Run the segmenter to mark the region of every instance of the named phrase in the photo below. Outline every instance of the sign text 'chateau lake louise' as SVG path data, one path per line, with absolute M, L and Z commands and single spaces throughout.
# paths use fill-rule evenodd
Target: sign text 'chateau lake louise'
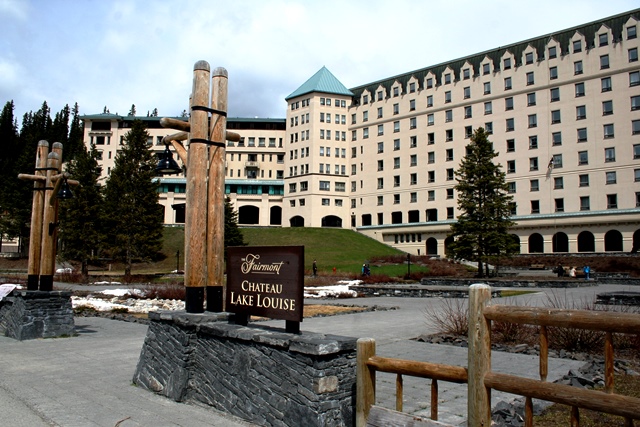
M 227 279 L 226 308 L 228 312 L 301 322 L 303 317 L 304 267 L 304 246 L 298 246 L 273 247 L 267 246 L 257 247 L 229 247 L 227 254 Z

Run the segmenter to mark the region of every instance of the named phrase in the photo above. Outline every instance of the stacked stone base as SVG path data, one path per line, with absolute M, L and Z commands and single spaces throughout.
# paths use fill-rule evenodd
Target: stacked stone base
M 0 302 L 0 335 L 6 336 L 19 340 L 27 340 L 41 338 L 48 338 L 72 336 L 75 332 L 73 309 L 71 301 L 71 291 L 53 291 L 49 292 L 39 291 L 15 290 Z
M 201 402 L 259 425 L 270 426 L 351 426 L 355 425 L 356 352 L 356 338 L 333 336 L 312 333 L 292 334 L 276 329 L 253 326 L 240 326 L 228 323 L 229 315 L 225 313 L 188 314 L 184 312 L 150 313 L 150 324 L 133 380 L 138 385 L 177 401 L 192 401 Z

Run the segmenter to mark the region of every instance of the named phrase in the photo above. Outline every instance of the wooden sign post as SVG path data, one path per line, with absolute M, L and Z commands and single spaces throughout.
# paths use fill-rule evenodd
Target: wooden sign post
M 226 131 L 228 72 L 223 68 L 215 68 L 210 86 L 211 73 L 209 64 L 205 61 L 198 61 L 194 66 L 193 86 L 190 102 L 191 112 L 189 122 L 163 117 L 160 122 L 163 127 L 176 129 L 181 131 L 163 139 L 164 144 L 172 144 L 186 167 L 185 246 L 185 308 L 188 313 L 202 313 L 204 309 L 205 288 L 206 290 L 206 311 L 219 312 L 223 310 L 224 296 L 224 165 L 226 140 L 239 141 L 239 135 Z M 183 144 L 184 140 L 188 140 L 188 151 Z M 213 93 L 209 102 L 210 88 Z

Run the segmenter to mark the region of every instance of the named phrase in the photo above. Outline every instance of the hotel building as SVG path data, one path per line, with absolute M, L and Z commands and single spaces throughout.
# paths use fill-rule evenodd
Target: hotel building
M 242 134 L 242 142 L 227 146 L 226 190 L 239 213 L 240 225 L 275 226 L 338 227 L 354 229 L 382 242 L 414 254 L 445 255 L 450 227 L 458 214 L 455 190 L 455 173 L 473 131 L 480 127 L 487 129 L 514 198 L 512 218 L 517 225 L 510 231 L 520 243 L 521 253 L 631 252 L 640 246 L 640 68 L 637 31 L 640 9 L 348 89 L 324 67 L 287 97 L 287 119 L 229 119 L 229 129 Z M 95 142 L 103 152 L 103 174 L 109 172 L 118 145 L 132 117 L 85 116 L 85 142 Z M 184 202 L 184 178 L 160 178 L 166 223 L 180 222 L 179 210 L 169 209 Z M 165 148 L 158 141 L 170 131 L 157 127 L 158 118 L 140 118 L 148 121 L 152 148 L 160 152 Z

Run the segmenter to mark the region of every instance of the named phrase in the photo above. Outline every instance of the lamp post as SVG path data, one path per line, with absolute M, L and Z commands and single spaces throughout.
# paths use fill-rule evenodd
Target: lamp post
M 68 184 L 77 185 L 78 181 L 68 179 L 68 173 L 61 173 L 63 144 L 54 142 L 49 153 L 49 143 L 42 139 L 37 146 L 35 174 L 19 174 L 18 179 L 34 181 L 28 267 L 27 290 L 51 291 L 53 287 L 53 278 L 55 267 L 58 215 L 58 200 L 73 197 Z

